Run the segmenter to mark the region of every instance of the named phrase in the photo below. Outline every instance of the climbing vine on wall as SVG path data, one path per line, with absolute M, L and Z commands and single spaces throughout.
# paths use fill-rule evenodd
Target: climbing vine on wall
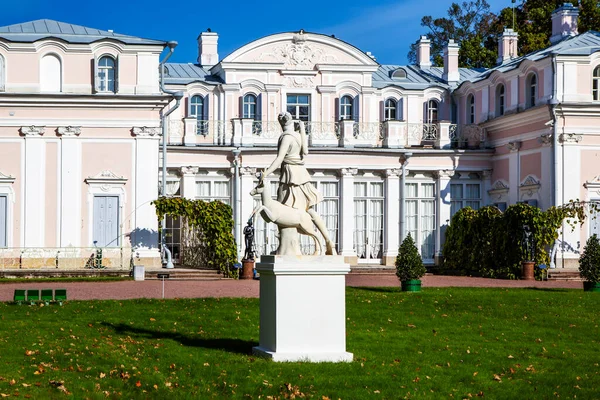
M 467 275 L 477 275 L 487 277 L 517 279 L 521 274 L 521 262 L 527 258 L 527 248 L 522 228 L 527 225 L 531 231 L 534 245 L 534 260 L 536 265 L 543 264 L 549 265 L 550 261 L 549 251 L 557 238 L 564 221 L 567 225 L 566 229 L 575 229 L 576 225 L 583 223 L 589 209 L 598 210 L 597 204 L 574 200 L 563 206 L 550 208 L 545 211 L 526 204 L 516 204 L 511 206 L 503 213 L 497 208 L 493 206 L 484 207 L 476 211 L 468 207 L 460 210 L 454 215 L 446 231 L 446 239 L 443 250 L 443 269 L 455 271 Z
M 183 198 L 161 197 L 153 202 L 157 215 L 161 219 L 166 215 L 181 218 L 181 238 L 182 252 L 181 256 L 187 267 L 207 267 L 219 270 L 225 275 L 230 277 L 234 275 L 231 267 L 237 260 L 237 247 L 232 233 L 233 225 L 232 211 L 230 206 L 219 201 L 208 202 L 201 200 L 191 200 Z

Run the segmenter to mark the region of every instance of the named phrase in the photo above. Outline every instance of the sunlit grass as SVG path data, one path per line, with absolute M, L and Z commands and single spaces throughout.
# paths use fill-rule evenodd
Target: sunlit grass
M 28 398 L 64 398 L 67 391 L 75 398 L 268 398 L 329 398 L 333 399 L 398 398 L 465 398 L 483 396 L 490 398 L 595 398 L 600 384 L 599 295 L 572 290 L 498 289 L 426 289 L 420 293 L 404 293 L 388 288 L 347 289 L 347 350 L 354 353 L 354 362 L 346 364 L 276 363 L 251 356 L 251 348 L 258 344 L 258 299 L 206 299 L 67 302 L 64 306 L 35 306 L 0 304 L 0 394 Z

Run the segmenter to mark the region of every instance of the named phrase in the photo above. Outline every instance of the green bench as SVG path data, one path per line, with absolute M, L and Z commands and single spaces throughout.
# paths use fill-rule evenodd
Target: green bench
M 37 289 L 31 289 L 25 290 L 19 289 L 15 289 L 13 298 L 14 302 L 20 305 L 21 304 L 26 301 L 33 305 L 38 302 L 42 301 L 47 305 L 52 302 L 60 303 L 61 306 L 67 299 L 67 289 L 57 289 L 53 291 L 52 289 L 42 289 L 41 291 Z

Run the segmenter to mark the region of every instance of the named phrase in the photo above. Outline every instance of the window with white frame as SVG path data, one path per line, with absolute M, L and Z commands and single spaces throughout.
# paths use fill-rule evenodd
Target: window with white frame
M 413 182 L 406 184 L 406 202 L 406 226 L 407 234 L 411 235 L 422 257 L 424 261 L 432 262 L 435 255 L 435 242 L 436 230 L 435 183 L 425 182 Z
M 206 201 L 220 201 L 226 204 L 231 204 L 230 191 L 230 180 L 219 180 L 207 179 L 205 180 L 196 180 L 196 198 Z
M 109 92 L 116 93 L 116 63 L 114 58 L 110 56 L 102 56 L 97 63 L 97 74 L 96 78 L 97 80 L 96 84 L 98 92 Z
M 306 94 L 287 94 L 287 106 L 286 110 L 292 115 L 293 119 L 300 120 L 304 121 L 305 123 L 310 121 L 310 95 Z
M 474 124 L 475 122 L 475 98 L 473 94 L 470 94 L 467 99 L 468 121 L 469 124 Z
M 277 249 L 279 245 L 278 236 L 278 230 L 277 225 L 264 221 L 261 215 L 254 215 L 255 229 L 255 250 L 257 256 L 273 254 Z M 274 179 L 269 181 L 271 197 L 275 200 L 277 199 L 278 179 Z M 256 196 L 254 199 L 254 210 L 262 204 L 260 196 Z M 254 181 L 254 186 L 258 186 L 258 181 Z
M 95 245 L 99 247 L 118 247 L 120 243 L 119 228 L 119 196 L 93 196 L 93 236 L 92 240 Z
M 528 76 L 527 81 L 527 92 L 526 90 L 527 96 L 527 107 L 534 107 L 536 104 L 538 89 L 537 80 L 537 76 L 534 72 Z
M 496 97 L 495 95 L 496 102 L 495 107 L 496 105 L 496 116 L 500 116 L 504 115 L 505 109 L 505 87 L 503 84 L 499 84 L 496 90 Z
M 365 261 L 374 260 L 378 260 L 382 259 L 383 247 L 384 217 L 385 213 L 384 206 L 384 182 L 378 181 L 354 182 L 354 220 L 355 224 L 354 239 L 354 245 L 358 258 Z
M 450 183 L 451 205 L 451 217 L 459 210 L 465 207 L 470 207 L 475 210 L 478 210 L 481 206 L 481 183 L 464 183 Z
M 339 109 L 340 120 L 351 120 L 353 117 L 353 99 L 349 96 L 343 96 L 340 100 L 340 111 Z
M 595 101 L 599 101 L 600 99 L 600 65 L 593 70 L 593 100 Z
M 434 124 L 438 122 L 438 114 L 439 104 L 437 100 L 429 100 L 427 104 L 427 108 L 426 123 L 430 124 Z
M 48 54 L 43 56 L 40 62 L 40 90 L 43 92 L 62 92 L 62 73 L 61 60 L 55 54 Z
M 0 248 L 7 247 L 8 221 L 8 196 L 0 195 Z
M 387 121 L 399 119 L 397 110 L 398 104 L 398 103 L 394 98 L 389 98 L 385 100 L 384 107 L 384 119 Z
M 312 183 L 323 196 L 323 200 L 315 206 L 315 210 L 320 216 L 326 227 L 329 238 L 335 245 L 336 252 L 338 248 L 339 206 L 339 182 L 335 181 L 317 181 Z M 313 254 L 315 248 L 313 239 L 305 235 L 301 235 L 301 245 L 302 253 L 308 255 Z M 323 237 L 318 230 L 316 232 L 321 244 L 323 250 L 325 250 L 325 242 Z
M 189 101 L 189 105 L 188 116 L 196 118 L 197 122 L 197 135 L 201 135 L 206 136 L 209 132 L 208 100 L 208 96 L 197 95 L 193 95 Z
M 0 92 L 3 91 L 5 91 L 5 84 L 6 86 L 5 79 L 6 74 L 5 69 L 5 61 L 4 57 L 0 54 Z
M 253 94 L 246 94 L 243 98 L 243 118 L 252 119 L 256 119 L 257 109 L 257 97 Z

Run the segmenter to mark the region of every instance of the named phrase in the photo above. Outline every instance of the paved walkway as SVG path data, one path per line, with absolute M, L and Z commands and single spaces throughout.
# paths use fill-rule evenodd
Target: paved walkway
M 59 283 L 55 282 L 41 283 L 12 283 L 0 284 L 0 301 L 12 301 L 15 289 L 46 289 L 67 288 L 69 300 L 115 299 L 162 298 L 162 282 L 156 280 L 139 282 L 133 281 L 103 282 L 73 282 Z M 230 280 L 173 280 L 165 282 L 165 298 L 237 297 L 244 298 L 257 298 L 259 294 L 259 282 L 254 280 L 242 280 L 238 281 Z M 578 289 L 582 288 L 582 282 L 564 281 L 533 281 L 499 280 L 483 278 L 444 276 L 432 276 L 423 276 L 422 283 L 423 287 L 507 287 L 565 288 Z M 358 287 L 399 287 L 399 282 L 393 274 L 352 274 L 347 276 L 346 282 L 347 286 Z

